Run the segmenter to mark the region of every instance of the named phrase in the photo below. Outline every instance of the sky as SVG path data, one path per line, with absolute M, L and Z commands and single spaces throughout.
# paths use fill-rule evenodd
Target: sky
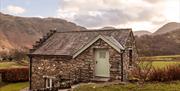
M 156 31 L 158 28 L 165 24 L 169 22 L 180 22 L 180 0 L 0 0 L 0 12 L 13 15 L 27 17 L 39 17 L 41 18 L 52 17 L 64 19 L 68 21 L 73 22 L 81 26 L 83 26 L 89 29 L 99 28 L 106 27 L 127 28 L 131 28 L 136 31 L 139 30 L 146 30 L 152 32 Z

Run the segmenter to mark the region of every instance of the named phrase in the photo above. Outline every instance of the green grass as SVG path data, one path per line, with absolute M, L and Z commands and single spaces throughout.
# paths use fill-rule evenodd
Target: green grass
M 16 62 L 0 62 L 0 69 L 11 68 L 22 67 L 26 67 Z
M 147 59 L 153 61 L 180 61 L 180 55 L 168 55 L 164 56 L 156 56 L 144 57 L 140 57 L 140 59 L 145 60 Z
M 180 55 L 169 55 L 165 56 L 158 56 L 144 57 L 140 57 L 141 60 L 144 61 L 144 64 L 148 63 L 148 61 L 152 61 L 152 64 L 154 68 L 162 68 L 166 67 L 170 65 L 176 65 L 174 64 L 179 65 L 180 65 Z
M 177 82 L 165 83 L 146 83 L 145 85 L 141 87 L 135 84 L 130 83 L 125 85 L 116 85 L 102 86 L 98 84 L 84 85 L 80 86 L 74 89 L 76 90 L 73 91 L 179 91 L 180 89 L 180 83 L 178 80 Z
M 179 65 L 180 67 L 180 60 L 179 62 L 175 61 L 177 62 L 173 61 L 153 61 L 152 64 L 153 67 L 156 68 L 162 68 L 172 65 Z M 149 63 L 145 61 L 144 64 Z
M 1 87 L 0 90 L 1 91 L 18 91 L 27 87 L 28 87 L 29 83 L 28 85 L 28 82 L 20 82 L 18 83 L 11 83 Z

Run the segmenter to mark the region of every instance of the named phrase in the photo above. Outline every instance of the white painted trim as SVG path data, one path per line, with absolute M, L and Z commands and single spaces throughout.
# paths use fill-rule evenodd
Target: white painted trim
M 45 77 L 45 87 L 48 88 L 52 88 L 52 80 L 56 77 L 50 76 L 43 76 L 44 79 Z
M 46 88 L 49 88 L 48 83 L 49 85 L 48 79 L 46 79 L 46 83 L 44 84 L 46 84 Z
M 121 50 L 124 50 L 124 48 L 122 46 L 118 47 L 118 45 L 115 44 L 103 36 L 101 35 L 98 36 L 95 38 L 93 40 L 81 48 L 80 48 L 80 50 L 77 51 L 73 56 L 73 58 L 77 57 L 81 52 L 83 52 L 84 50 L 87 49 L 89 46 L 91 46 L 93 43 L 95 43 L 98 39 L 101 39 L 110 45 L 112 47 L 120 53 L 121 53 Z M 118 41 L 119 45 L 121 45 Z M 115 39 L 114 39 L 115 40 Z M 121 48 L 120 48 L 121 47 Z
M 49 87 L 52 88 L 52 79 L 50 77 L 49 81 L 50 85 Z

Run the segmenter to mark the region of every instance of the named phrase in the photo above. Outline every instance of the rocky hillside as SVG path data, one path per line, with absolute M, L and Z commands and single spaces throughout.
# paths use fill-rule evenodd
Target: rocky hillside
M 38 18 L 34 17 L 30 18 L 21 17 L 13 16 L 5 14 L 4 14 L 0 12 L 0 51 L 7 51 L 11 49 L 24 49 L 31 48 L 33 43 L 41 37 L 50 30 L 55 29 L 61 31 L 66 31 L 70 30 L 71 31 L 73 30 L 78 31 L 86 28 L 79 26 L 71 22 L 68 22 L 68 21 L 56 18 Z
M 168 23 L 164 25 L 155 32 L 152 34 L 155 35 L 167 33 L 173 31 L 177 29 L 180 29 L 180 23 L 175 22 L 171 22 L 169 23 Z
M 167 33 L 155 35 L 151 36 L 152 35 L 145 35 L 140 37 L 136 37 L 136 43 L 140 56 L 150 56 L 165 55 L 169 55 L 180 54 L 180 29 L 176 29 L 172 31 Z

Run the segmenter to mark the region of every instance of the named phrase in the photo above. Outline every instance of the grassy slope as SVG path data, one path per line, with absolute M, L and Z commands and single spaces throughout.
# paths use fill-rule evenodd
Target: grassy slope
M 179 91 L 180 87 L 180 83 L 178 80 L 177 82 L 171 83 L 148 83 L 143 86 L 144 87 L 139 87 L 138 85 L 134 84 L 118 85 L 103 86 L 97 85 L 99 84 L 84 85 L 81 86 L 76 88 L 75 91 Z
M 17 83 L 11 83 L 0 88 L 0 91 L 18 91 L 24 88 L 28 87 L 28 82 L 21 82 Z

